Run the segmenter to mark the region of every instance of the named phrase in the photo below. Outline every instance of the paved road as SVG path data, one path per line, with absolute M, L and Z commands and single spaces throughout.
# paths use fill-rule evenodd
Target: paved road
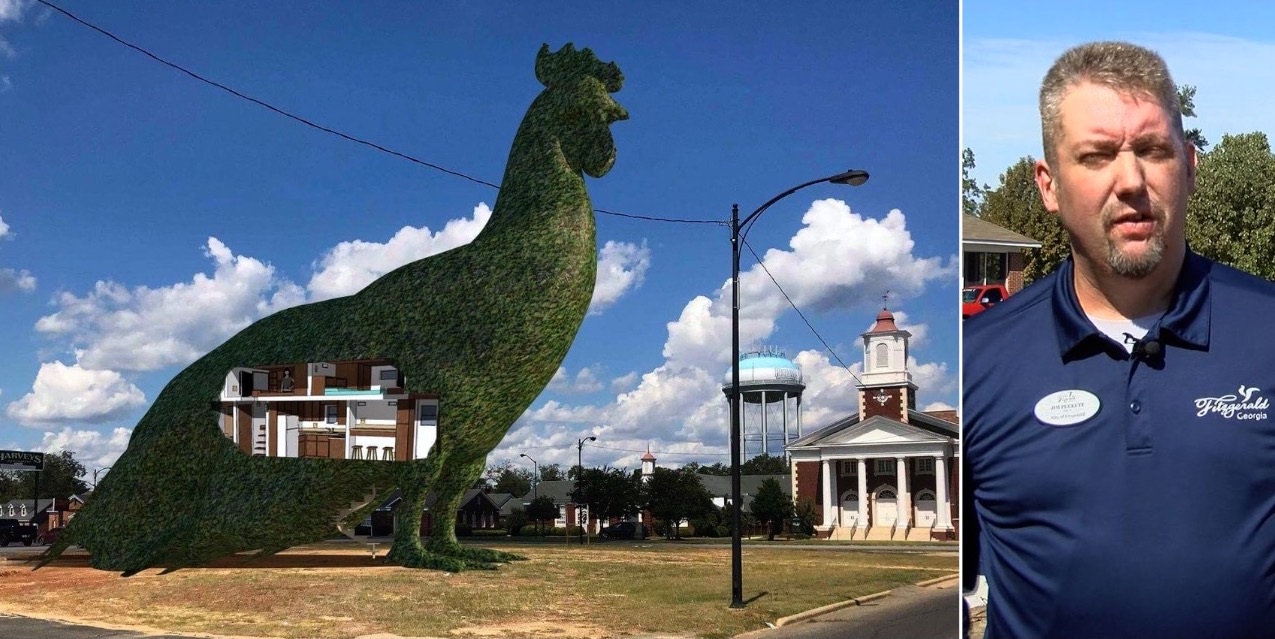
M 804 622 L 786 625 L 780 628 L 746 634 L 748 639 L 957 639 L 959 635 L 959 590 L 955 579 L 942 585 L 928 587 L 906 586 L 894 589 L 889 596 L 829 613 Z
M 134 639 L 142 637 L 149 639 L 190 639 L 191 635 L 146 635 L 136 632 L 111 630 L 86 626 L 73 625 L 50 621 L 0 614 L 0 636 L 27 639 Z

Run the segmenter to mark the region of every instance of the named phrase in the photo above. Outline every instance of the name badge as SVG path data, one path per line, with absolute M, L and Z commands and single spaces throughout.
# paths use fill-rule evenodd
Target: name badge
M 1047 395 L 1039 400 L 1035 405 L 1034 414 L 1039 421 L 1045 424 L 1053 426 L 1069 426 L 1079 424 L 1089 419 L 1098 413 L 1100 408 L 1100 400 L 1096 395 L 1084 390 L 1075 389 L 1060 391 Z

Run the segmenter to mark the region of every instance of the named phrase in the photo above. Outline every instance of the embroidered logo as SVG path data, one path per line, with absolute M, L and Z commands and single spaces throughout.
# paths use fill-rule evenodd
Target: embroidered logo
M 1197 410 L 1197 417 L 1203 417 L 1211 413 L 1228 419 L 1247 420 L 1262 420 L 1267 419 L 1266 411 L 1270 406 L 1270 400 L 1259 395 L 1260 388 L 1241 385 L 1238 389 L 1238 394 L 1230 394 L 1217 397 L 1206 397 L 1194 399 L 1194 405 Z

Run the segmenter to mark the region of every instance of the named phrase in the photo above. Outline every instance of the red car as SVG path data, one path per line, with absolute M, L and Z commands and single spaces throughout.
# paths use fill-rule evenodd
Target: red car
M 55 542 L 62 531 L 64 527 L 54 527 L 38 535 L 35 542 L 41 545 L 49 545 Z
M 974 285 L 965 287 L 962 291 L 962 319 L 968 318 L 979 313 L 1004 300 L 1010 295 L 1004 285 L 994 284 L 987 284 L 985 285 Z

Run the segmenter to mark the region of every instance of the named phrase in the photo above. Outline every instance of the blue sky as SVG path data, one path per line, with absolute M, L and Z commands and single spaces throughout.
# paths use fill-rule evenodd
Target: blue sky
M 532 71 L 540 44 L 587 46 L 622 68 L 627 81 L 616 97 L 632 118 L 612 126 L 619 154 L 612 173 L 588 184 L 595 207 L 641 215 L 725 220 L 736 201 L 745 214 L 792 185 L 854 167 L 872 172 L 866 186 L 814 186 L 770 208 L 747 239 L 838 355 L 857 372 L 862 360 L 860 334 L 870 326 L 887 289 L 900 323 L 914 333 L 912 355 L 921 408 L 956 405 L 957 4 L 852 7 L 838 1 L 790 6 L 701 3 L 575 3 L 553 12 L 540 3 L 64 2 L 63 8 L 179 64 L 313 121 L 485 180 L 498 183 L 516 127 L 539 88 Z M 28 0 L 0 0 L 0 362 L 0 447 L 29 450 L 71 448 L 91 468 L 109 466 L 123 449 L 130 429 L 175 372 L 260 316 L 283 306 L 349 293 L 403 262 L 462 244 L 477 234 L 496 191 L 315 131 L 188 78 Z M 600 275 L 593 308 L 558 376 L 488 459 L 494 462 L 528 453 L 542 463 L 573 463 L 577 437 L 597 435 L 584 463 L 634 467 L 648 444 L 663 464 L 727 461 L 727 412 L 719 387 L 729 366 L 729 240 L 725 227 L 648 222 L 598 216 Z M 806 429 L 856 411 L 854 385 L 746 253 L 741 281 L 744 345 L 774 345 L 800 362 L 806 375 Z
M 1198 117 L 1184 121 L 1188 128 L 1200 128 L 1211 145 L 1221 141 L 1223 134 L 1270 130 L 1270 105 L 1275 99 L 1275 35 L 1269 27 L 1275 22 L 1275 6 L 1258 3 L 1211 3 L 1202 12 L 1200 4 L 1177 1 L 1156 3 L 1153 10 L 1147 4 L 1083 1 L 1068 4 L 1065 12 L 1046 4 L 1016 4 L 1009 11 L 1003 3 L 967 1 L 963 3 L 963 28 L 962 147 L 973 148 L 978 166 L 974 174 L 980 182 L 996 187 L 999 174 L 1023 156 L 1041 157 L 1041 147 L 1037 98 L 1040 80 L 1055 58 L 1070 46 L 1093 40 L 1125 40 L 1150 47 L 1163 55 L 1177 84 L 1197 86 L 1195 104 Z

